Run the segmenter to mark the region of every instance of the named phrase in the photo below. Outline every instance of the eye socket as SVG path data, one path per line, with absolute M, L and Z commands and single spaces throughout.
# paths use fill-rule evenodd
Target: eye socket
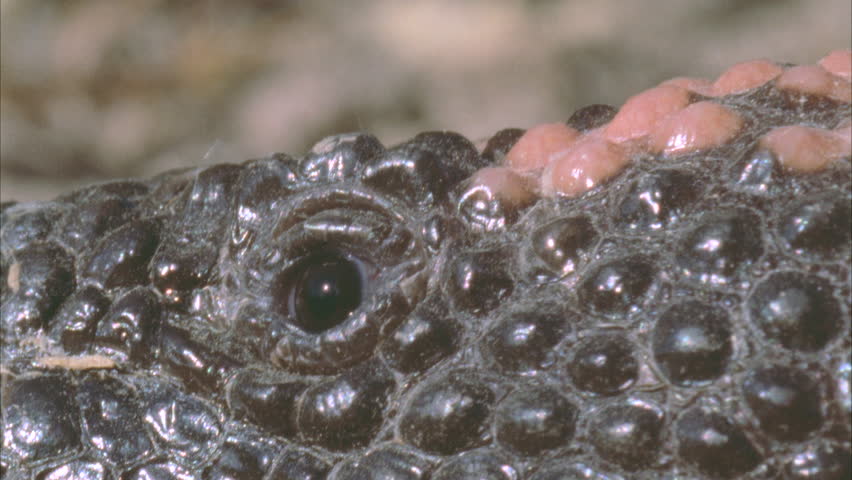
M 357 262 L 336 253 L 311 256 L 304 261 L 300 267 L 296 269 L 289 292 L 289 310 L 297 325 L 304 330 L 313 333 L 322 332 L 342 323 L 361 303 L 363 294 L 363 279 L 362 270 Z

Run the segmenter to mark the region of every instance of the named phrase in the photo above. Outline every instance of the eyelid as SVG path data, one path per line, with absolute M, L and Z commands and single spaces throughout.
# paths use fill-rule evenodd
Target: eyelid
M 272 233 L 272 237 L 278 237 L 295 225 L 319 213 L 340 209 L 352 211 L 371 212 L 387 218 L 388 223 L 399 223 L 411 216 L 403 213 L 404 207 L 367 189 L 351 188 L 335 188 L 325 189 L 305 195 L 296 197 L 292 202 L 287 205 L 282 206 L 282 211 L 286 212 L 278 221 Z
M 378 248 L 381 242 L 392 232 L 385 218 L 378 216 L 370 212 L 357 212 L 333 210 L 320 213 L 304 221 L 301 225 L 304 232 L 308 236 L 326 241 L 335 242 L 341 241 L 363 243 L 365 248 Z
M 338 218 L 334 219 L 312 219 L 307 221 L 303 224 L 305 229 L 310 232 L 316 234 L 341 235 L 352 236 L 362 238 L 366 238 L 372 230 L 370 227 L 345 218 Z
M 322 212 L 302 222 L 293 228 L 281 239 L 285 241 L 275 246 L 279 251 L 286 252 L 289 258 L 300 258 L 330 248 L 353 254 L 363 261 L 378 266 L 389 267 L 397 264 L 417 250 L 417 237 L 404 225 L 388 222 L 386 217 L 374 212 L 333 210 L 326 212 Z

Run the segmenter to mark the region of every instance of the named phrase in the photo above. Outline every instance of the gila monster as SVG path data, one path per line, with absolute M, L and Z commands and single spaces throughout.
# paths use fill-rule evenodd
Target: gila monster
M 603 104 L 582 107 L 565 122 L 504 130 L 479 145 L 453 132 L 426 132 L 389 148 L 366 132 L 328 137 L 299 159 L 281 153 L 240 163 L 166 172 L 153 178 L 107 182 L 37 203 L 4 202 L 0 218 L 3 442 L 0 476 L 9 480 L 254 479 L 485 479 L 504 480 L 712 478 L 848 479 L 850 475 L 850 288 L 850 171 L 850 51 L 837 51 L 810 67 L 759 61 L 736 65 L 715 80 L 677 78 L 629 99 L 620 110 Z

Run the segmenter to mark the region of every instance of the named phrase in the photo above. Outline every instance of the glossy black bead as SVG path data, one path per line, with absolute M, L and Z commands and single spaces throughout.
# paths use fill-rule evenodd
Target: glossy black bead
M 633 399 L 604 407 L 594 413 L 590 427 L 592 444 L 601 457 L 627 470 L 637 470 L 652 464 L 659 458 L 665 438 L 664 432 L 665 416 L 662 408 L 651 402 Z
M 808 373 L 788 367 L 778 366 L 770 366 L 753 371 L 744 379 L 742 387 L 745 400 L 758 420 L 762 431 L 773 437 L 783 441 L 802 441 L 811 433 L 822 426 L 823 416 L 821 408 L 822 400 L 818 386 Z
M 215 267 L 218 260 L 218 253 L 215 244 L 203 242 L 192 244 L 177 244 L 169 242 L 161 244 L 151 259 L 149 265 L 151 283 L 162 293 L 165 299 L 173 303 L 182 304 L 186 302 L 189 297 L 189 293 L 208 284 L 214 275 Z
M 135 204 L 151 192 L 151 185 L 147 182 L 143 180 L 126 179 L 94 184 L 66 194 L 60 195 L 57 200 L 77 205 L 83 205 L 88 203 L 93 200 L 95 201 L 106 198 L 120 198 Z
M 181 464 L 188 467 L 193 467 L 205 462 L 219 445 L 225 433 L 223 422 L 218 409 L 195 396 L 186 393 L 174 385 L 151 381 L 138 383 L 140 400 L 145 401 L 144 420 L 159 446 L 173 456 L 181 458 Z
M 189 240 L 210 239 L 212 235 L 217 237 L 225 232 L 226 222 L 230 217 L 232 205 L 234 201 L 235 191 L 239 184 L 242 167 L 237 165 L 227 164 L 221 164 L 206 168 L 197 172 L 191 187 L 185 191 L 182 209 L 178 210 L 170 220 L 172 225 L 181 225 L 181 230 L 173 230 L 169 232 L 183 244 L 181 240 Z
M 484 443 L 495 393 L 472 372 L 455 372 L 444 378 L 436 379 L 412 393 L 412 398 L 403 409 L 399 424 L 399 430 L 402 437 L 406 442 L 426 451 L 446 455 L 458 453 Z
M 17 287 L 11 287 L 22 295 L 30 297 L 52 297 L 61 301 L 74 289 L 74 259 L 67 251 L 58 245 L 51 242 L 38 242 L 16 252 L 13 257 L 15 263 L 19 265 L 18 277 L 13 281 L 6 279 L 8 283 L 17 283 Z
M 576 407 L 561 394 L 549 387 L 531 387 L 515 391 L 502 401 L 496 410 L 496 432 L 498 441 L 512 450 L 528 456 L 534 456 L 567 444 L 573 436 L 578 411 Z
M 293 448 L 286 448 L 280 455 L 269 473 L 268 480 L 326 480 L 327 474 L 331 467 L 328 463 L 309 451 Z
M 160 226 L 155 220 L 134 220 L 111 232 L 97 243 L 89 255 L 83 271 L 85 277 L 93 279 L 106 289 L 146 284 L 148 276 L 148 263 L 155 251 L 159 243 Z
M 602 104 L 592 104 L 583 107 L 575 111 L 566 122 L 568 126 L 582 132 L 595 129 L 609 123 L 615 116 L 617 112 L 616 108 L 610 105 Z
M 115 378 L 92 375 L 84 380 L 79 386 L 77 392 L 77 399 L 82 414 L 83 428 L 95 453 L 100 459 L 122 465 L 135 462 L 152 452 L 155 448 L 146 431 L 142 417 L 142 406 L 137 393 L 132 387 Z
M 258 372 L 249 370 L 238 374 L 229 384 L 227 400 L 230 411 L 238 418 L 247 419 L 258 427 L 275 434 L 287 437 L 292 437 L 297 433 L 296 420 L 297 403 L 302 393 L 308 388 L 309 384 L 303 381 L 293 380 L 278 380 L 262 378 Z
M 226 442 L 218 454 L 216 460 L 208 467 L 204 471 L 203 476 L 204 480 L 253 480 L 262 478 L 265 472 L 264 466 L 254 452 L 245 447 L 249 445 L 231 442 Z
M 549 368 L 554 362 L 556 358 L 555 346 L 561 341 L 568 330 L 569 316 L 563 312 L 542 310 L 513 312 L 504 317 L 486 336 L 483 342 L 483 347 L 494 361 L 497 367 L 505 372 L 530 373 Z
M 134 218 L 139 219 L 158 219 L 162 224 L 177 221 L 175 217 L 186 202 L 186 196 L 192 185 L 197 169 L 187 167 L 162 173 L 148 180 L 150 191 L 145 197 L 141 198 L 134 211 Z
M 155 337 L 160 328 L 162 320 L 161 316 L 162 308 L 159 299 L 151 290 L 143 287 L 138 287 L 124 294 L 113 303 L 98 323 L 95 332 L 95 343 L 121 358 L 136 361 L 150 361 Z
M 442 298 L 432 297 L 421 302 L 414 310 L 385 341 L 382 347 L 383 355 L 393 369 L 406 373 L 411 373 L 425 370 L 452 353 L 456 350 L 462 328 L 457 321 L 451 318 L 446 305 Z
M 743 159 L 732 166 L 730 174 L 735 189 L 754 195 L 766 195 L 773 192 L 783 174 L 775 156 L 770 151 L 763 149 L 758 149 L 749 152 Z
M 56 203 L 46 203 L 35 206 L 19 204 L 5 209 L 3 215 L 3 224 L 0 230 L 0 244 L 4 251 L 17 251 L 33 243 L 46 240 L 65 210 L 62 206 Z
M 87 286 L 77 290 L 61 306 L 50 323 L 49 336 L 60 343 L 63 347 L 66 353 L 74 354 L 83 352 L 92 341 L 97 323 L 107 310 L 110 304 L 109 300 L 100 289 L 93 286 Z
M 134 205 L 130 200 L 121 197 L 100 195 L 96 193 L 86 197 L 85 201 L 81 201 L 74 209 L 65 216 L 66 220 L 61 230 L 60 235 L 64 243 L 77 251 L 82 251 L 89 246 L 93 239 L 102 238 L 104 234 L 120 226 L 129 219 Z
M 615 222 L 619 227 L 635 233 L 644 233 L 669 228 L 677 222 L 687 211 L 689 207 L 700 195 L 702 187 L 695 175 L 681 170 L 673 169 L 660 169 L 641 176 L 630 185 L 613 215 Z
M 511 252 L 500 250 L 468 251 L 455 256 L 450 266 L 449 277 L 447 286 L 458 307 L 476 314 L 481 314 L 491 310 L 497 306 L 502 299 L 510 295 L 514 289 L 514 281 L 509 271 L 512 260 Z
M 759 453 L 741 429 L 720 413 L 704 410 L 700 407 L 693 407 L 685 412 L 678 421 L 675 429 L 678 442 L 678 454 L 682 459 L 698 468 L 702 473 L 721 478 L 736 478 L 754 469 L 762 460 Z
M 132 469 L 125 473 L 120 480 L 171 480 L 180 479 L 180 480 L 193 478 L 192 474 L 189 470 L 177 463 L 170 461 L 153 461 Z
M 429 478 L 432 467 L 431 463 L 417 455 L 398 446 L 385 446 L 370 452 L 361 458 L 344 462 L 336 468 L 332 480 L 341 480 L 382 479 L 395 480 L 425 480 Z
M 838 335 L 840 331 L 841 310 L 830 284 L 821 277 L 794 272 L 778 272 L 770 275 L 756 286 L 746 304 L 751 321 L 761 329 L 769 340 L 776 342 L 788 349 L 809 352 L 819 351 Z
M 590 336 L 582 339 L 574 347 L 569 360 L 568 371 L 575 386 L 579 389 L 601 395 L 610 395 L 618 393 L 630 387 L 638 379 L 639 365 L 635 352 L 635 346 L 624 335 L 616 333 L 604 333 Z
M 362 175 L 362 181 L 367 185 L 387 194 L 395 196 L 406 201 L 421 205 L 446 202 L 450 191 L 486 163 L 479 155 L 475 147 L 470 141 L 455 133 L 449 132 L 426 132 L 418 135 L 412 140 L 392 148 L 382 155 L 369 162 Z
M 463 228 L 460 221 L 453 218 L 449 218 L 439 214 L 436 214 L 426 219 L 423 224 L 420 230 L 421 235 L 429 249 L 437 252 L 448 239 L 457 237 L 461 232 Z
M 298 168 L 295 159 L 284 154 L 274 154 L 269 157 L 246 162 L 243 167 L 235 194 L 234 216 L 231 225 L 229 243 L 231 253 L 236 254 L 252 246 L 267 220 L 277 213 L 290 196 L 299 186 L 296 172 Z
M 566 463 L 566 459 L 559 459 L 535 471 L 533 475 L 529 477 L 529 480 L 625 480 L 621 475 L 606 473 L 583 463 Z
M 575 272 L 588 261 L 590 255 L 598 241 L 599 235 L 589 218 L 585 216 L 577 216 L 558 219 L 534 230 L 530 238 L 533 251 L 538 258 L 543 262 L 552 274 L 558 277 Z
M 384 153 L 384 147 L 373 135 L 362 133 L 351 133 L 327 137 L 314 145 L 305 158 L 301 160 L 299 167 L 301 177 L 313 182 L 337 182 L 354 176 L 363 163 Z
M 433 169 L 437 170 L 440 161 L 430 152 L 416 146 L 404 144 L 390 149 L 383 155 L 367 164 L 361 179 L 366 185 L 370 186 L 383 193 L 413 200 L 419 204 L 430 204 L 434 202 L 446 200 L 446 189 L 439 189 L 437 198 L 432 186 L 433 182 L 438 184 L 439 180 L 433 180 L 435 174 L 431 173 Z
M 74 399 L 74 389 L 68 378 L 62 375 L 37 375 L 13 380 L 10 385 L 4 386 L 2 411 L 4 432 L 3 451 L 27 463 L 47 460 L 72 452 L 80 448 L 81 429 L 77 413 L 78 406 Z
M 482 167 L 486 166 L 479 157 L 477 147 L 469 140 L 458 132 L 446 131 L 428 131 L 417 134 L 409 143 L 418 145 L 425 149 L 434 153 L 442 159 L 443 165 L 449 170 L 445 173 L 447 179 L 456 179 L 460 180 Z
M 104 464 L 100 462 L 85 460 L 75 460 L 53 468 L 40 472 L 36 477 L 37 480 L 109 480 L 113 478 L 113 472 Z
M 236 193 L 237 200 L 236 211 L 237 221 L 243 224 L 255 224 L 264 220 L 264 215 L 271 213 L 275 206 L 285 201 L 288 195 L 297 189 L 296 160 L 284 154 L 274 154 L 267 158 L 249 161 L 244 165 L 240 176 L 238 189 Z
M 793 207 L 781 220 L 779 231 L 783 242 L 788 249 L 797 256 L 806 255 L 822 259 L 838 259 L 848 261 L 849 255 L 850 235 L 852 235 L 852 201 L 846 193 L 839 191 L 813 196 Z
M 336 378 L 320 383 L 308 389 L 304 394 L 297 413 L 297 425 L 302 437 L 311 442 L 333 450 L 350 450 L 366 444 L 375 436 L 383 422 L 384 409 L 388 400 L 388 393 L 395 385 L 393 378 L 384 366 L 368 362 L 345 372 Z
M 450 459 L 437 470 L 432 478 L 434 480 L 516 480 L 519 476 L 519 472 L 510 461 L 499 454 L 485 450 L 483 451 L 468 452 Z
M 619 259 L 593 268 L 587 273 L 578 288 L 578 294 L 581 304 L 594 311 L 604 314 L 623 318 L 630 313 L 639 310 L 655 280 L 656 271 L 649 261 L 641 257 L 634 256 Z
M 18 332 L 24 332 L 45 327 L 59 306 L 75 288 L 74 274 L 75 270 L 73 257 L 61 247 L 53 243 L 45 242 L 38 242 L 21 249 L 16 252 L 3 280 L 7 283 L 9 299 L 4 299 L 0 313 L 3 327 Z
M 502 163 L 506 155 L 514 145 L 524 134 L 525 130 L 517 128 L 508 128 L 499 131 L 492 136 L 487 142 L 483 150 L 481 155 L 483 159 L 490 163 Z
M 461 189 L 458 194 L 457 206 L 458 216 L 472 231 L 483 233 L 502 231 L 516 223 L 522 211 L 529 203 L 526 198 L 517 201 L 504 199 L 499 193 L 490 187 L 476 182 L 466 182 L 465 187 Z M 525 179 L 519 180 L 529 185 Z
M 183 302 L 188 292 L 206 285 L 215 274 L 215 267 L 218 261 L 221 240 L 226 234 L 232 215 L 232 207 L 242 170 L 242 166 L 223 164 L 206 168 L 197 172 L 190 187 L 186 189 L 172 215 L 166 219 L 159 246 L 150 261 L 149 270 L 152 283 L 163 293 L 167 300 L 177 303 Z
M 696 386 L 715 380 L 726 371 L 732 352 L 732 336 L 730 317 L 724 309 L 695 300 L 691 300 L 673 305 L 662 314 L 655 325 L 652 336 L 652 345 L 655 361 L 665 375 L 672 383 L 682 386 Z
M 158 246 L 147 262 L 147 272 L 152 284 L 162 293 L 167 301 L 178 304 L 187 300 L 188 292 L 206 285 L 214 274 L 219 255 L 219 243 L 225 234 L 230 219 L 234 193 L 241 170 L 236 165 L 218 165 L 196 172 L 191 185 L 184 190 L 170 215 L 166 217 L 157 242 Z
M 192 339 L 189 331 L 168 325 L 163 325 L 160 330 L 160 349 L 158 359 L 165 368 L 174 375 L 179 378 L 192 390 L 219 391 L 230 373 L 237 367 L 237 363 L 226 355 L 213 350 L 207 345 L 202 344 Z
M 676 254 L 676 262 L 684 275 L 702 283 L 713 285 L 729 285 L 746 268 L 757 261 L 763 253 L 763 235 L 760 219 L 754 214 L 744 210 L 732 211 L 706 215 L 702 220 L 700 225 L 692 229 L 680 240 Z

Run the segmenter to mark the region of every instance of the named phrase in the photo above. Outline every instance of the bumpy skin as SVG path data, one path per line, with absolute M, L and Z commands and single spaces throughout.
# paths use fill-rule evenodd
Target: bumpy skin
M 5 479 L 79 479 L 392 479 L 848 478 L 850 449 L 850 160 L 843 157 L 822 173 L 788 174 L 755 140 L 775 126 L 797 124 L 834 128 L 849 117 L 848 104 L 779 92 L 770 84 L 742 94 L 714 99 L 741 114 L 746 124 L 733 141 L 712 150 L 678 156 L 638 155 L 618 177 L 576 198 L 542 198 L 521 208 L 466 182 L 477 169 L 499 162 L 523 131 L 512 129 L 496 134 L 482 152 L 456 133 L 429 132 L 389 149 L 365 134 L 330 137 L 299 160 L 281 154 L 240 164 L 166 173 L 153 179 L 100 184 L 39 204 L 2 205 L 3 450 L 0 460 Z M 594 106 L 568 122 L 582 131 L 611 119 L 614 109 Z

